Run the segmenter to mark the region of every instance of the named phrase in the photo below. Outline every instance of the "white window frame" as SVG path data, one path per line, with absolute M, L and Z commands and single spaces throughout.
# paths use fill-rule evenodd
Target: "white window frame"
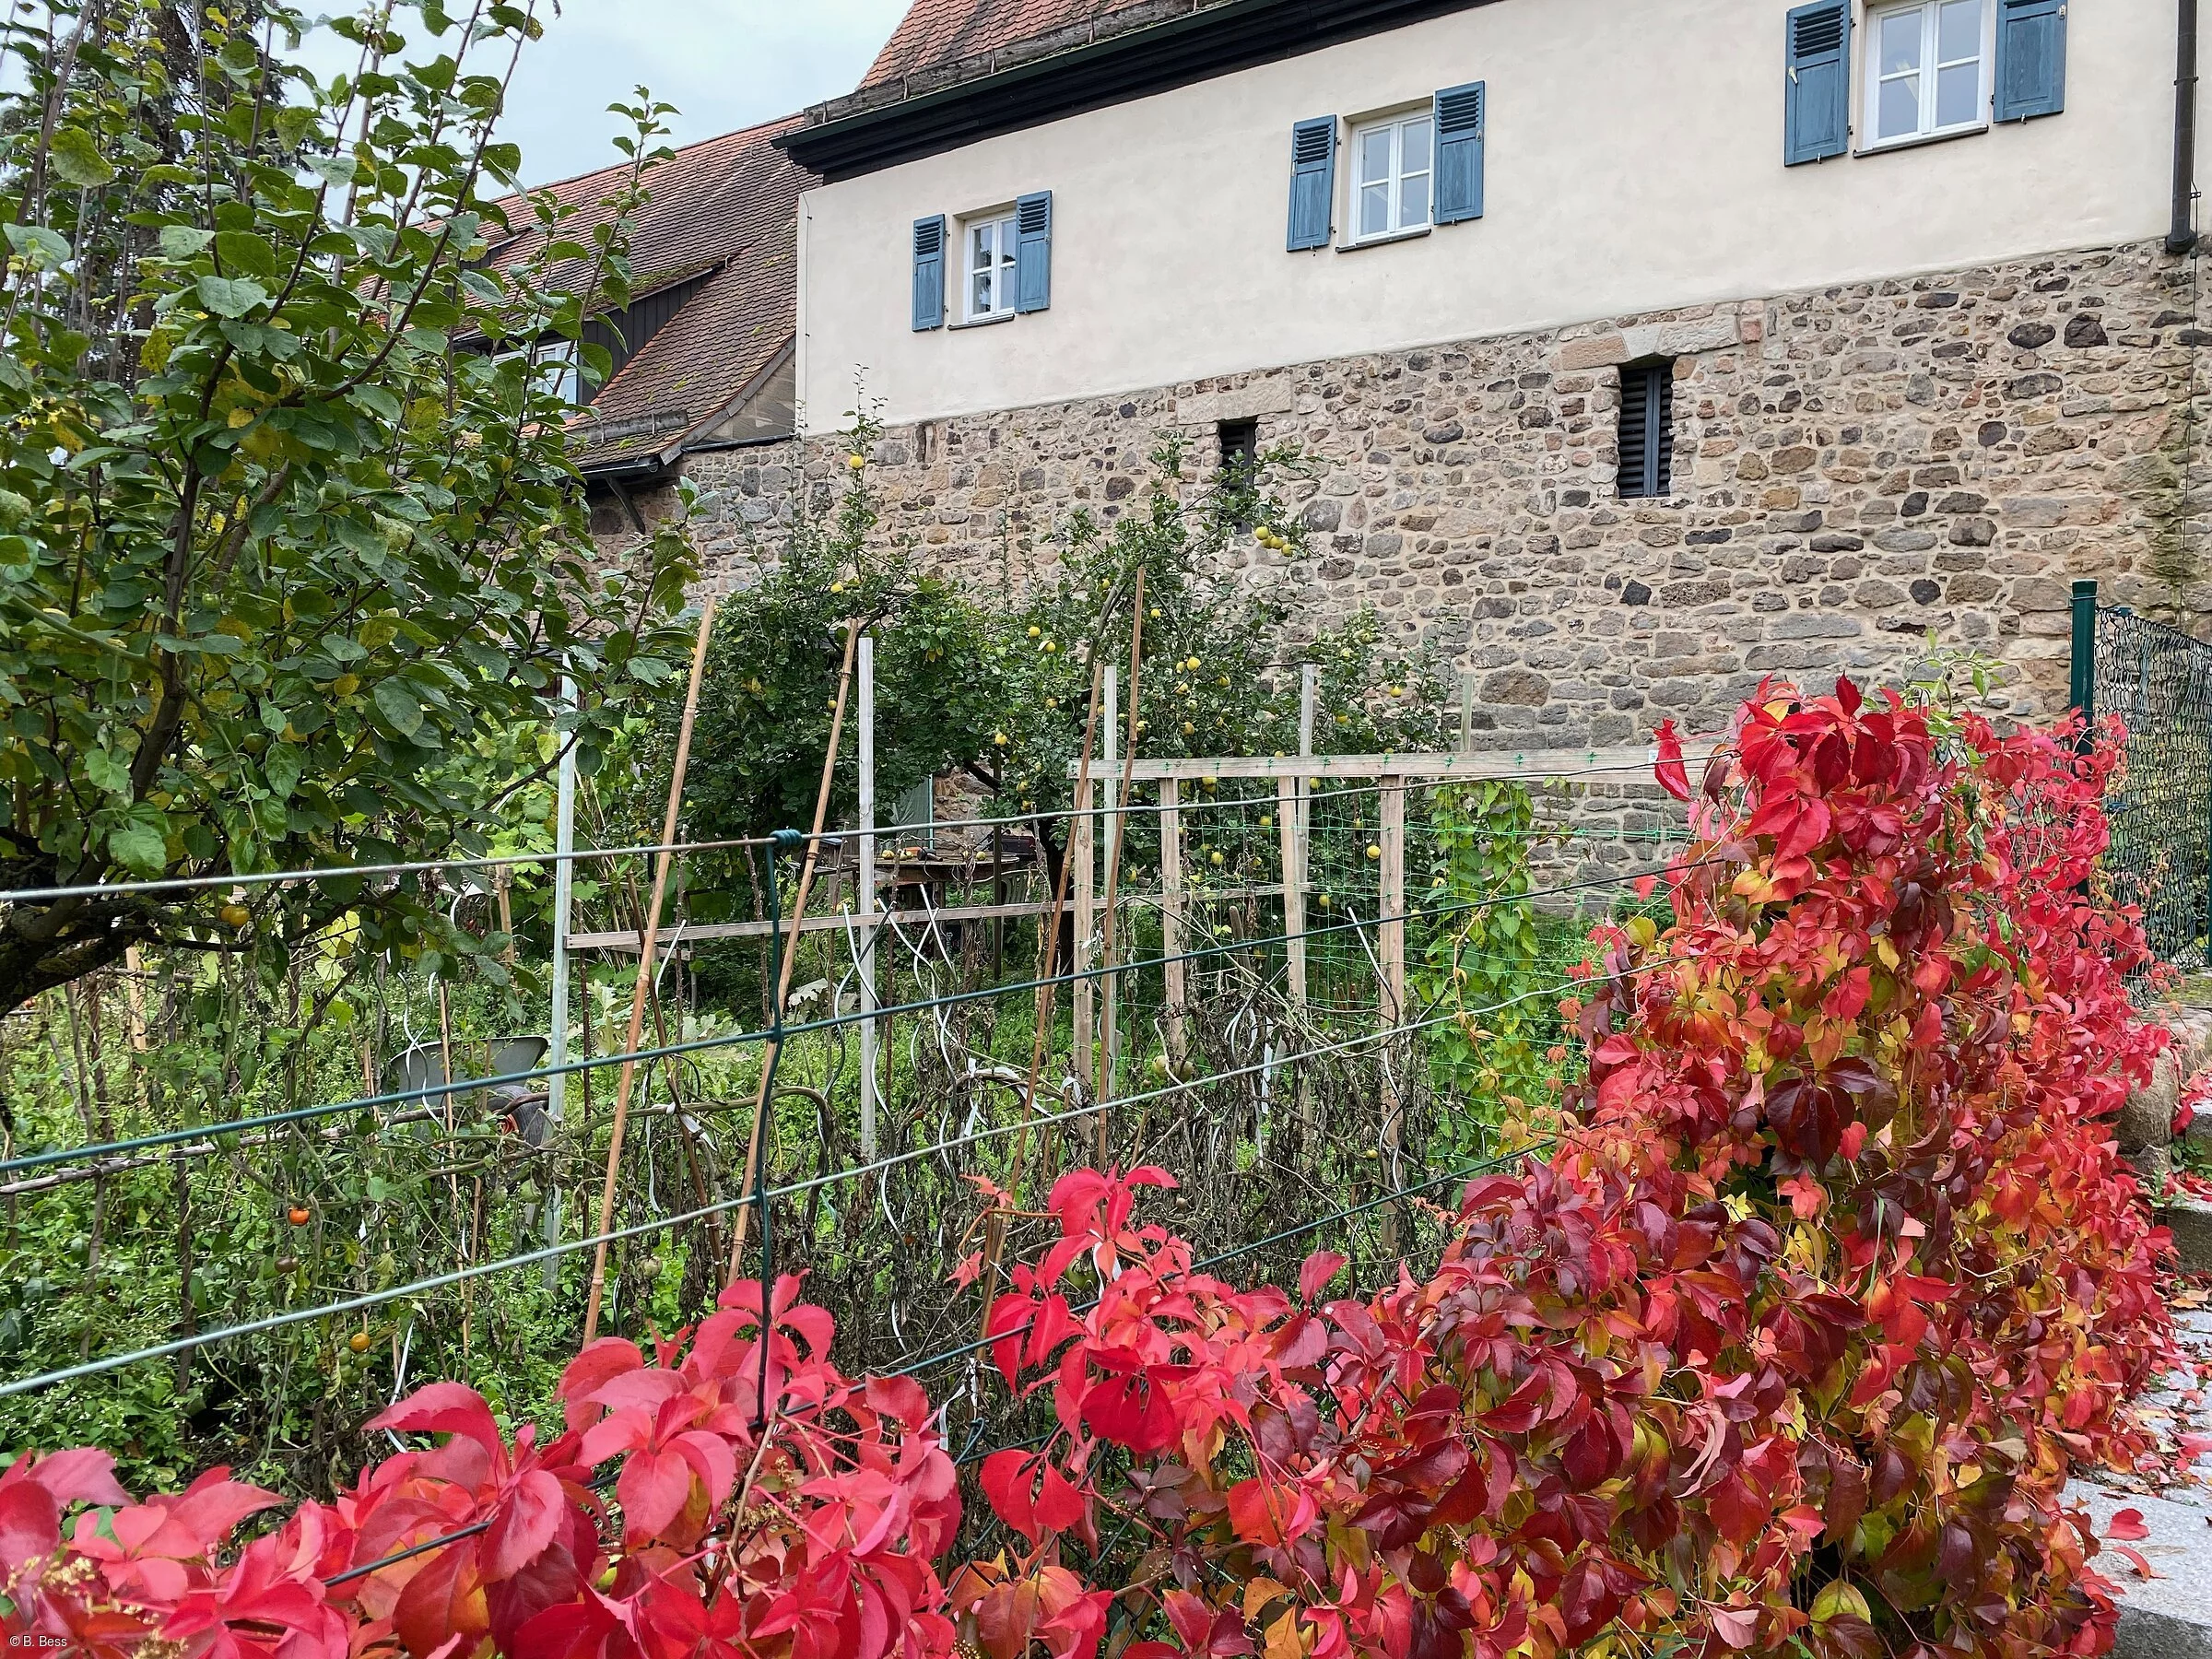
M 959 221 L 958 256 L 959 317 L 963 325 L 1002 322 L 1015 316 L 1018 291 L 1017 266 L 1018 218 L 1014 207 L 1008 206 L 965 217 Z M 994 284 L 991 307 L 980 311 L 974 307 L 974 277 L 981 273 L 976 259 L 975 237 L 984 231 L 993 232 Z
M 496 352 L 492 359 L 494 366 L 520 359 L 528 364 L 535 390 L 557 393 L 564 403 L 574 405 L 581 401 L 581 358 L 577 340 L 549 339 L 526 347 Z
M 1868 4 L 1863 19 L 1865 45 L 1860 59 L 1862 153 L 1908 146 L 1987 131 L 1994 91 L 1995 7 L 1992 0 L 1979 0 L 1981 14 L 1977 33 L 1979 77 L 1972 118 L 1946 125 L 1936 124 L 1940 73 L 1939 18 L 1946 0 L 1894 0 L 1887 4 Z M 1883 21 L 1900 13 L 1919 13 L 1923 29 L 1920 65 L 1920 124 L 1910 133 L 1880 135 L 1880 102 L 1884 80 L 1880 53 Z
M 1425 233 L 1434 226 L 1437 144 L 1432 103 L 1351 123 L 1349 135 L 1349 163 L 1345 170 L 1349 190 L 1345 223 L 1349 230 L 1346 245 L 1357 245 Z M 1402 220 L 1405 128 L 1418 122 L 1429 127 L 1428 167 L 1421 171 L 1427 182 L 1424 215 L 1418 221 Z M 1386 229 L 1363 230 L 1362 200 L 1366 189 L 1376 183 L 1387 184 L 1391 220 Z M 1369 179 L 1364 173 L 1367 135 L 1384 130 L 1391 132 L 1389 169 L 1387 179 Z

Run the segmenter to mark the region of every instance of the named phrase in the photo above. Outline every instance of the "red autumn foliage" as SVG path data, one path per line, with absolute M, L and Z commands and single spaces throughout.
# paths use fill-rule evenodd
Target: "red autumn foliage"
M 1051 1406 L 1052 1437 L 986 1459 L 980 1484 L 1009 1547 L 939 1575 L 960 1514 L 953 1471 L 916 1384 L 845 1379 L 829 1363 L 831 1322 L 782 1281 L 764 1347 L 755 1284 L 650 1358 L 618 1338 L 594 1344 L 563 1376 L 564 1431 L 504 1439 L 480 1398 L 451 1383 L 422 1390 L 373 1425 L 448 1438 L 379 1464 L 333 1505 L 304 1504 L 235 1556 L 218 1554 L 234 1526 L 276 1501 L 215 1471 L 182 1496 L 132 1506 L 96 1452 L 22 1461 L 0 1478 L 0 1580 L 9 1631 L 65 1636 L 87 1652 L 280 1655 L 773 1656 L 994 1654 L 1534 1659 L 1662 1645 L 1713 1655 L 1800 1646 L 1818 1658 L 2101 1653 L 2115 1620 L 2086 1520 L 2059 1502 L 2069 1467 L 2151 1455 L 2126 1402 L 2173 1352 L 2152 1276 L 2159 1248 L 2107 1124 L 2164 1039 L 2133 1017 L 2124 980 L 2144 959 L 2140 931 L 2096 886 L 2111 746 L 2078 754 L 2073 732 L 2001 735 L 1975 718 L 1861 698 L 1847 683 L 1827 699 L 1764 691 L 1695 793 L 1675 749 L 1662 781 L 1692 796 L 1696 838 L 1668 881 L 1668 916 L 1606 930 L 1586 993 L 1568 1006 L 1592 1056 L 1548 1162 L 1470 1183 L 1440 1264 L 1365 1298 L 1324 1300 L 1344 1259 L 1311 1258 L 1295 1290 L 1238 1288 L 1193 1269 L 1189 1245 L 1139 1213 L 1160 1171 L 1069 1172 L 1050 1194 L 1061 1236 L 990 1310 L 991 1356 L 1011 1386 Z

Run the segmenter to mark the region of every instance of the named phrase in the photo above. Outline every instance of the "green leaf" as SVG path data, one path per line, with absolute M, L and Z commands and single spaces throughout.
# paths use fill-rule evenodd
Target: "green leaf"
M 159 876 L 167 866 L 166 838 L 159 825 L 145 818 L 135 818 L 126 821 L 109 833 L 108 843 L 110 853 L 115 860 L 135 874 L 147 877 Z
M 302 750 L 299 746 L 278 742 L 271 745 L 264 759 L 264 774 L 273 795 L 278 801 L 288 800 L 296 791 L 302 772 Z
M 96 141 L 80 128 L 64 126 L 53 133 L 49 150 L 50 163 L 55 175 L 67 183 L 83 188 L 96 187 L 115 179 L 118 171 L 101 153 Z
M 350 186 L 357 177 L 358 167 L 355 159 L 349 153 L 333 156 L 316 155 L 303 158 L 301 163 L 307 170 L 322 178 L 326 183 L 339 187 Z
M 126 758 L 104 747 L 88 750 L 85 759 L 86 775 L 95 786 L 109 794 L 124 797 L 130 794 L 129 765 Z
M 226 230 L 218 233 L 214 239 L 216 255 L 219 262 L 232 270 L 257 276 L 273 276 L 277 268 L 275 250 L 264 237 L 250 231 Z
M 423 724 L 423 710 L 412 688 L 404 680 L 390 678 L 381 682 L 374 690 L 373 700 L 392 728 L 403 737 L 412 738 Z
M 41 226 L 28 226 L 10 223 L 4 227 L 6 237 L 15 252 L 36 265 L 57 268 L 74 257 L 74 251 L 68 241 L 57 232 Z
M 203 275 L 195 285 L 200 301 L 214 314 L 229 318 L 241 317 L 268 300 L 268 293 L 260 284 L 248 278 L 228 278 Z

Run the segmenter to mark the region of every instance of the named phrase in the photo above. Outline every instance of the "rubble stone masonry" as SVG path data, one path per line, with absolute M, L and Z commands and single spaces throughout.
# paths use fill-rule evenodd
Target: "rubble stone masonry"
M 2070 578 L 2099 577 L 2106 601 L 2212 620 L 2212 564 L 2198 362 L 2212 336 L 2198 320 L 2194 264 L 2147 243 L 1350 359 L 894 429 L 877 446 L 885 533 L 978 580 L 1022 579 L 1052 558 L 1052 527 L 1077 504 L 1113 516 L 1144 489 L 1157 437 L 1179 429 L 1210 465 L 1218 421 L 1257 418 L 1262 443 L 1296 445 L 1307 469 L 1288 488 L 1309 534 L 1308 557 L 1292 563 L 1250 544 L 1240 552 L 1249 581 L 1281 584 L 1304 622 L 1372 605 L 1404 640 L 1432 640 L 1477 677 L 1477 724 L 1501 744 L 1631 742 L 1669 714 L 1688 730 L 1712 729 L 1762 677 L 1898 678 L 1924 657 L 1926 637 L 1982 649 L 2008 666 L 2001 707 L 2025 715 L 2065 703 Z M 841 469 L 841 443 L 797 441 L 692 457 L 689 470 L 713 499 L 705 527 L 724 584 L 773 550 L 801 480 L 822 491 Z M 1622 501 L 1613 487 L 1620 363 L 1675 359 L 1673 495 Z

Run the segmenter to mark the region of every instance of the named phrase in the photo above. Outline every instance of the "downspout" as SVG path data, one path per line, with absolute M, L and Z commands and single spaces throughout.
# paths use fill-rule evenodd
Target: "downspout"
M 2171 228 L 2165 244 L 2170 253 L 2180 254 L 2190 252 L 2198 239 L 2194 221 L 2195 186 L 2197 51 L 2197 0 L 2178 0 L 2175 141 Z

